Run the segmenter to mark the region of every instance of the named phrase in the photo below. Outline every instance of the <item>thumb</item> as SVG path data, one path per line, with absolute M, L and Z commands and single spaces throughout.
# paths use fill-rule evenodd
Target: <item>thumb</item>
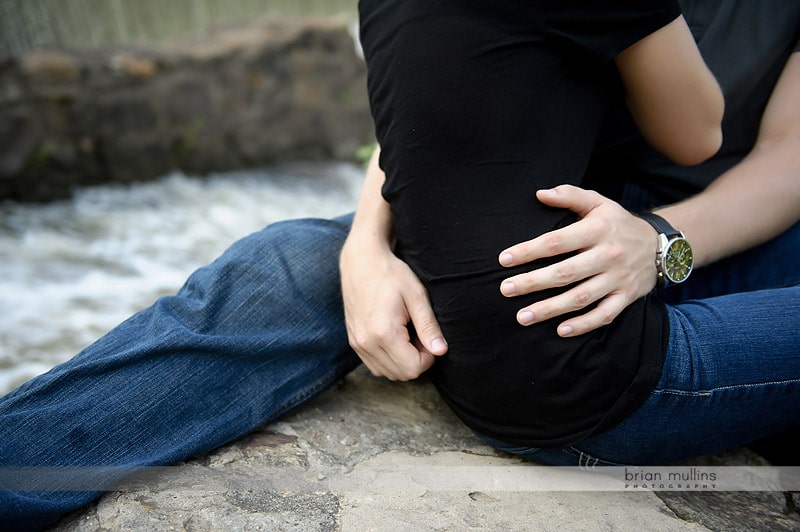
M 417 336 L 422 344 L 432 355 L 441 356 L 447 352 L 448 346 L 434 313 L 427 298 L 423 298 L 408 305 L 409 316 L 416 332 Z
M 600 195 L 593 191 L 586 190 L 572 185 L 561 185 L 550 189 L 546 189 L 537 191 L 537 199 L 545 205 L 552 207 L 568 209 L 583 217 L 600 204 L 601 199 Z

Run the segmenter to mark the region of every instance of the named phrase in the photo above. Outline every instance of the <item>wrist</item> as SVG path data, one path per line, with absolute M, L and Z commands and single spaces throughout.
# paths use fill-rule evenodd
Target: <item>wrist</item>
M 365 232 L 351 231 L 343 245 L 340 256 L 340 263 L 348 261 L 357 261 L 361 263 L 373 263 L 379 258 L 388 254 L 393 254 L 392 243 L 391 239 L 385 235 L 374 232 Z
M 693 270 L 694 260 L 691 246 L 683 233 L 675 228 L 662 216 L 651 212 L 638 215 L 651 225 L 658 235 L 655 259 L 657 286 L 661 288 L 675 284 L 679 284 L 686 281 Z

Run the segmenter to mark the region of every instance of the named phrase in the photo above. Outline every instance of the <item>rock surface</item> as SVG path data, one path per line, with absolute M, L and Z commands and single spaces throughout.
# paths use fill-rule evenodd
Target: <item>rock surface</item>
M 45 200 L 67 196 L 74 187 L 105 182 L 125 182 L 152 179 L 178 168 L 189 175 L 259 166 L 280 160 L 305 159 L 353 159 L 357 148 L 372 141 L 372 126 L 366 97 L 365 64 L 357 52 L 346 18 L 294 19 L 266 22 L 220 30 L 202 41 L 167 44 L 152 48 L 113 48 L 98 50 L 36 50 L 14 57 L 0 55 L 0 199 Z
M 544 489 L 518 489 L 502 480 L 515 471 L 530 477 L 552 469 L 524 462 L 487 447 L 455 418 L 428 382 L 394 383 L 373 378 L 362 367 L 333 389 L 291 415 L 213 453 L 176 467 L 160 469 L 144 479 L 131 481 L 123 490 L 108 493 L 97 503 L 64 519 L 53 531 L 68 532 L 107 530 L 186 530 L 193 531 L 242 530 L 352 531 L 513 530 L 800 530 L 800 515 L 783 492 L 665 492 L 612 490 L 600 491 L 556 491 Z M 749 451 L 742 449 L 694 462 L 698 464 L 761 464 L 763 460 Z M 472 470 L 479 472 L 473 478 L 461 475 Z M 486 473 L 501 473 L 494 482 Z

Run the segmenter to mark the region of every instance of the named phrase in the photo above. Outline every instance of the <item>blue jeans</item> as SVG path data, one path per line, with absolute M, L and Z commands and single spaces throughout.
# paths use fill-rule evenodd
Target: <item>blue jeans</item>
M 0 399 L 0 466 L 114 466 L 131 468 L 170 464 L 211 451 L 274 419 L 329 387 L 360 363 L 347 344 L 336 259 L 351 222 L 350 216 L 334 220 L 302 220 L 275 224 L 236 243 L 214 263 L 195 272 L 176 296 L 166 297 L 128 320 L 74 358 Z M 642 408 L 611 431 L 580 444 L 581 451 L 616 462 L 633 463 L 667 460 L 735 445 L 798 422 L 800 363 L 797 336 L 799 289 L 789 288 L 676 305 L 670 309 L 672 332 L 667 368 L 659 388 Z M 45 525 L 100 496 L 99 492 L 69 491 L 0 491 L 0 512 L 4 527 L 31 530 Z M 793 243 L 778 246 L 791 260 L 800 240 L 800 228 L 793 229 Z M 546 451 L 559 457 L 571 455 L 571 450 Z M 539 456 L 531 457 L 554 463 L 564 462 Z M 98 485 L 108 485 L 109 478 L 97 478 Z
M 349 216 L 334 220 L 301 220 L 275 224 L 234 244 L 214 263 L 195 272 L 176 296 L 161 298 L 151 307 L 133 316 L 68 362 L 32 380 L 0 399 L 0 468 L 12 466 L 110 466 L 131 468 L 172 464 L 208 452 L 265 424 L 329 388 L 360 363 L 349 347 L 344 322 L 337 258 L 353 218 Z M 35 530 L 100 496 L 100 492 L 70 491 L 0 491 L 0 529 Z M 108 485 L 115 468 L 97 478 L 97 485 Z M 83 479 L 84 486 L 92 485 L 93 479 Z

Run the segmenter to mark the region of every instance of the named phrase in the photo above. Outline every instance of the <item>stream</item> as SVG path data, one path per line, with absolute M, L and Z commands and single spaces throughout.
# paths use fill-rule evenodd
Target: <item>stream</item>
M 0 203 L 0 395 L 66 359 L 138 310 L 150 305 L 159 296 L 174 293 L 192 271 L 214 259 L 235 240 L 278 220 L 310 216 L 333 217 L 354 210 L 363 172 L 358 165 L 343 163 L 293 163 L 262 170 L 233 172 L 200 178 L 171 174 L 155 182 L 90 188 L 79 191 L 73 199 L 42 205 Z

